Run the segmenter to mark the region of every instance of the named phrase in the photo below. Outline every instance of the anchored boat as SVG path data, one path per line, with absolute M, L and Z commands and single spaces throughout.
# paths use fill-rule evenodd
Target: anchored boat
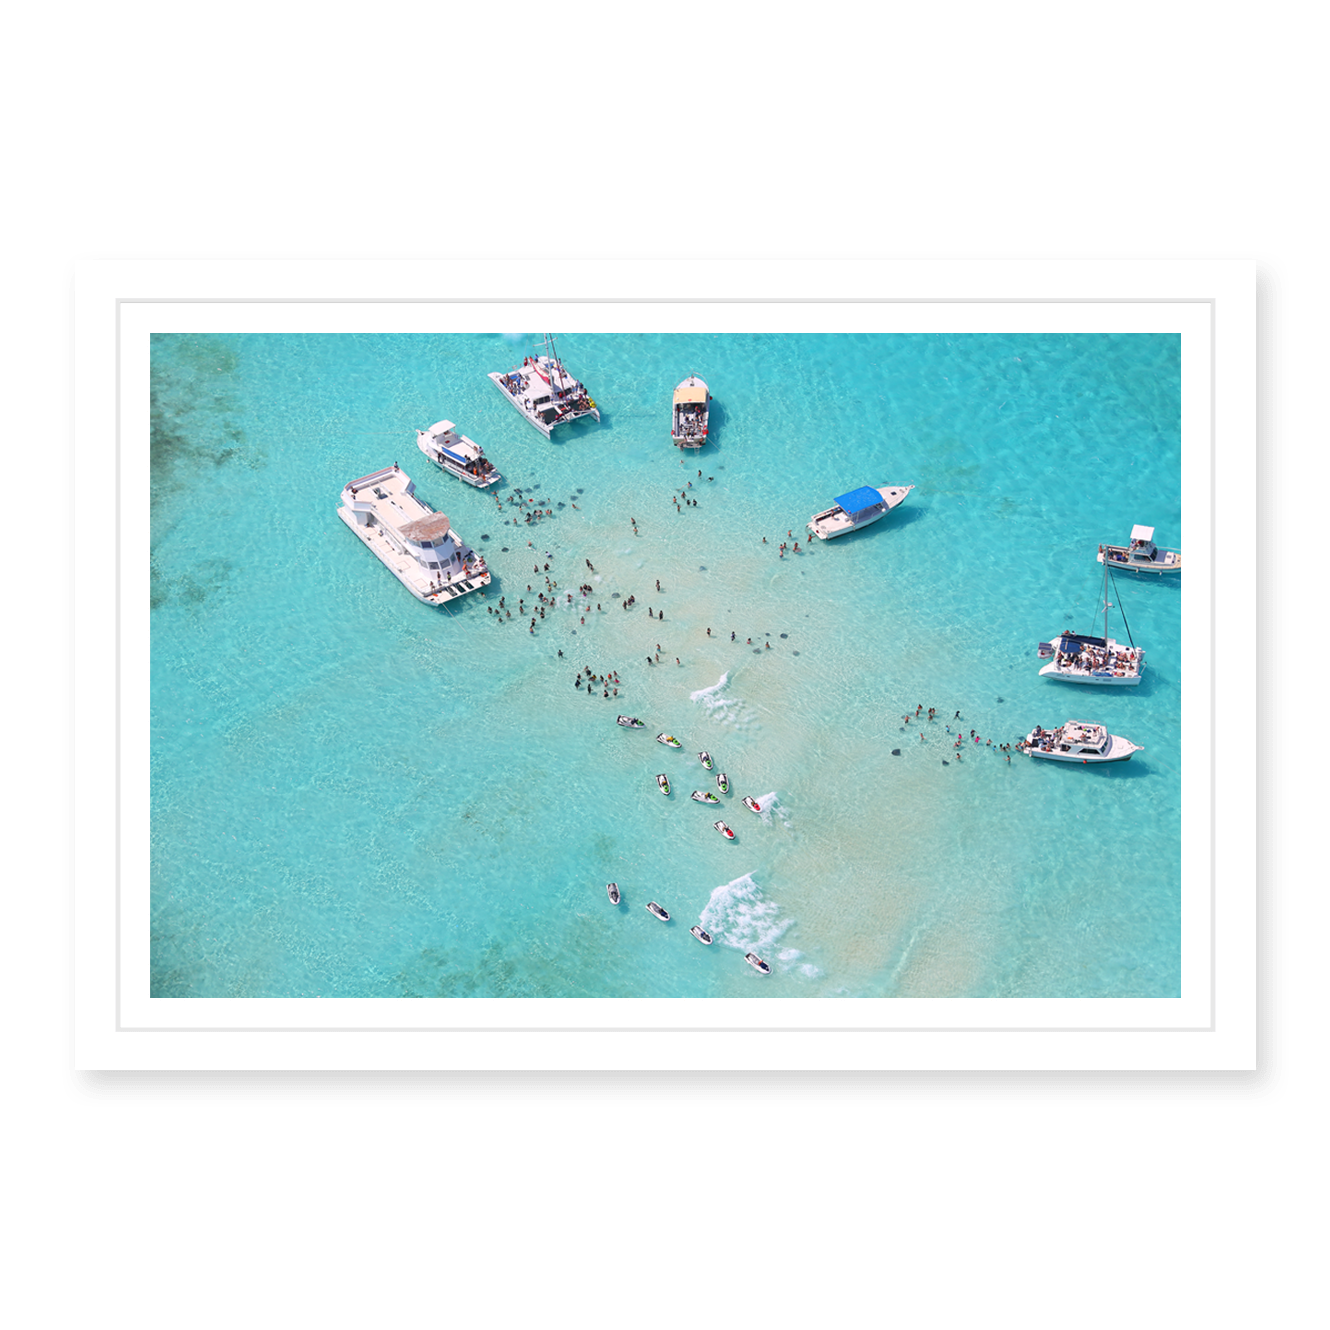
M 610 902 L 615 905 L 619 905 L 621 898 L 621 894 L 616 882 L 611 882 L 607 884 L 607 892 Z
M 655 779 L 659 787 L 664 794 L 668 796 L 670 793 L 670 784 L 666 775 L 662 773 L 656 775 Z
M 1065 632 L 1038 646 L 1039 657 L 1051 661 L 1038 671 L 1042 677 L 1052 677 L 1075 683 L 1124 686 L 1140 684 L 1145 652 L 1135 647 L 1119 600 L 1119 608 L 1129 639 L 1127 647 L 1108 637 L 1108 625 L 1110 565 L 1107 560 L 1104 565 L 1103 605 L 1104 621 L 1103 636 Z M 1114 593 L 1119 595 L 1114 579 Z
M 600 420 L 600 413 L 584 386 L 567 372 L 557 353 L 552 334 L 545 333 L 541 353 L 526 357 L 521 365 L 505 373 L 491 372 L 488 376 L 524 418 L 549 439 L 555 426 L 569 423 L 587 416 Z
M 1125 568 L 1136 571 L 1159 573 L 1179 572 L 1181 567 L 1181 552 L 1169 549 L 1161 549 L 1154 543 L 1154 528 L 1136 524 L 1132 529 L 1129 545 L 1100 544 L 1097 556 L 1099 563 L 1110 563 L 1116 568 Z
M 712 825 L 729 840 L 733 840 L 736 834 L 722 821 L 717 821 Z
M 461 540 L 446 517 L 415 496 L 413 482 L 395 465 L 350 482 L 342 492 L 338 516 L 417 599 L 428 604 L 440 604 L 487 585 L 492 580 L 483 557 Z
M 674 736 L 663 733 L 657 736 L 657 742 L 676 749 L 682 749 L 682 744 Z
M 674 389 L 671 437 L 673 442 L 681 448 L 699 448 L 707 441 L 710 395 L 706 383 L 695 375 L 690 375 Z
M 1105 763 L 1129 760 L 1134 753 L 1144 749 L 1129 740 L 1109 733 L 1103 724 L 1080 720 L 1070 720 L 1050 732 L 1037 725 L 1016 748 L 1032 757 L 1078 764 Z
M 425 455 L 443 469 L 455 475 L 465 483 L 478 488 L 485 488 L 500 481 L 502 477 L 485 456 L 479 445 L 459 432 L 451 421 L 439 421 L 427 430 L 417 430 L 417 445 Z
M 715 805 L 721 802 L 715 795 L 709 792 L 705 792 L 694 790 L 691 794 L 692 799 L 699 802 Z
M 900 504 L 915 486 L 911 485 L 902 487 L 860 487 L 838 497 L 832 507 L 814 516 L 807 524 L 807 529 L 821 540 L 828 540 L 869 525 Z

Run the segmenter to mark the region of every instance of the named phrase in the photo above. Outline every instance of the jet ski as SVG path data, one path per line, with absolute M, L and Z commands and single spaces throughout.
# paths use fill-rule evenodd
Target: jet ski
M 646 905 L 646 909 L 659 919 L 667 922 L 670 918 L 668 911 L 654 901 L 649 901 Z
M 695 925 L 690 928 L 690 933 L 705 945 L 711 945 L 713 940 L 711 935 L 699 925 Z
M 745 954 L 745 960 L 762 974 L 767 975 L 771 974 L 771 969 L 768 964 L 754 953 L 750 952 Z
M 707 770 L 713 769 L 713 762 L 708 752 L 702 750 L 698 755 L 700 761 Z
M 676 749 L 680 749 L 682 745 L 678 740 L 671 735 L 662 733 L 657 736 L 657 742 L 661 743 Z
M 692 799 L 702 803 L 711 804 L 719 804 L 720 800 L 714 795 L 709 792 L 703 792 L 694 790 L 691 795 Z
M 742 801 L 745 806 L 755 813 L 761 814 L 761 807 L 754 799 L 749 796 L 744 796 Z
M 713 824 L 715 828 L 723 834 L 727 839 L 732 840 L 735 838 L 735 833 L 722 821 L 718 821 Z
M 615 905 L 620 904 L 621 894 L 616 882 L 611 882 L 607 884 L 607 891 L 610 902 Z
M 645 728 L 644 722 L 638 719 L 622 715 L 617 716 L 617 723 L 621 726 L 628 728 Z
M 664 794 L 668 796 L 670 793 L 670 785 L 667 777 L 664 773 L 656 775 L 655 779 L 659 787 Z
M 723 772 L 717 775 L 716 779 L 718 787 L 723 794 L 729 794 L 729 784 L 727 774 Z

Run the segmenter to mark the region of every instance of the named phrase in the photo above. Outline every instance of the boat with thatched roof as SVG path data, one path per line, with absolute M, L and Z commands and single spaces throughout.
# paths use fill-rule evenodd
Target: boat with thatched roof
M 488 584 L 492 580 L 483 557 L 462 541 L 446 517 L 415 496 L 413 483 L 394 462 L 393 466 L 349 482 L 344 488 L 338 514 L 343 521 L 417 599 L 430 604 L 442 604 Z

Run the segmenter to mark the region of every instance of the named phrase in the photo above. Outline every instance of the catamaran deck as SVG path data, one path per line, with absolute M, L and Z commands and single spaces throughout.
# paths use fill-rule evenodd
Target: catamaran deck
M 521 365 L 507 372 L 490 372 L 488 376 L 524 418 L 548 438 L 555 426 L 590 416 L 600 421 L 600 413 L 584 386 L 567 372 L 554 350 L 552 337 L 547 334 L 545 344 L 548 353 L 526 357 Z

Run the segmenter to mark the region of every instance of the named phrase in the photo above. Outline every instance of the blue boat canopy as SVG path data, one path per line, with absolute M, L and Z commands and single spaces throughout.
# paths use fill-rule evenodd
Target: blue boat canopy
M 460 465 L 465 466 L 469 464 L 469 459 L 439 444 L 439 449 L 440 453 Z
M 884 503 L 883 497 L 875 488 L 863 486 L 838 497 L 834 502 L 848 514 L 855 514 L 874 506 L 878 506 Z

